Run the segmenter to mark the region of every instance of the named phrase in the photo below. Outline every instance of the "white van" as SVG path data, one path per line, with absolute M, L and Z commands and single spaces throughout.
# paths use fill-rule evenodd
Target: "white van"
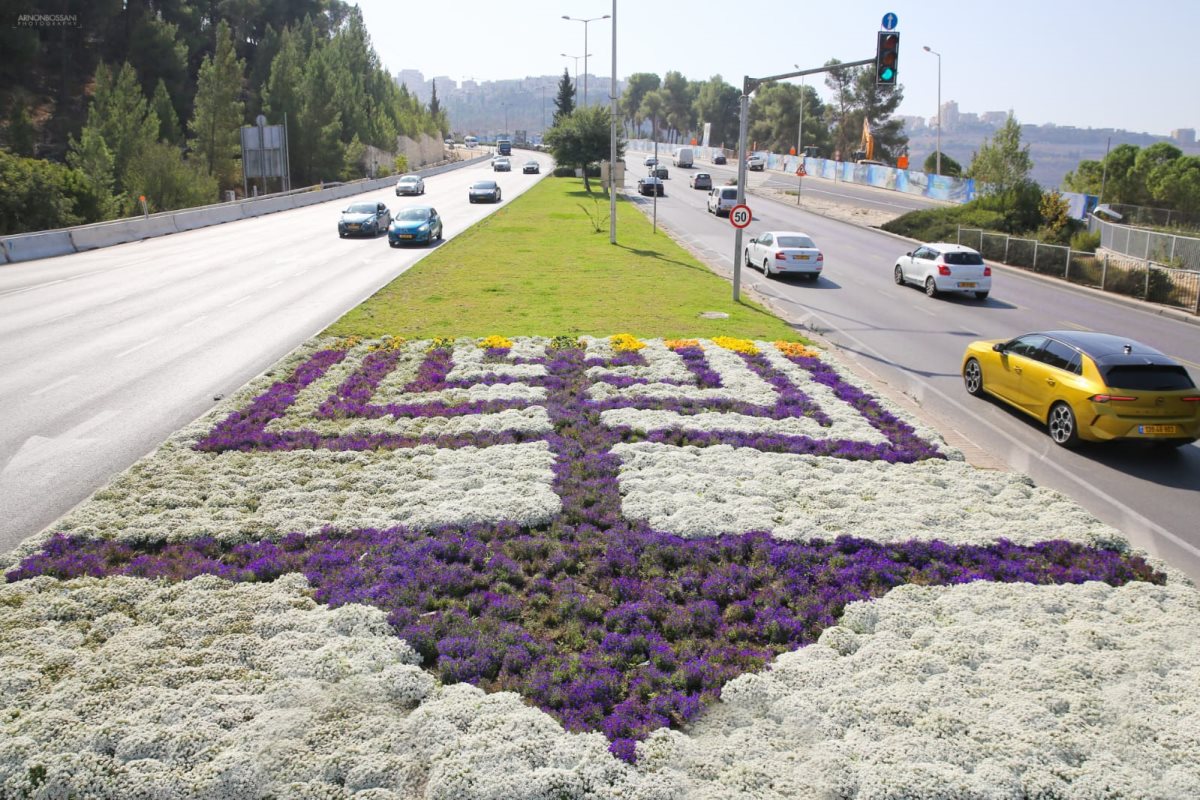
M 689 147 L 681 147 L 674 150 L 673 159 L 674 166 L 679 167 L 689 168 L 693 166 L 693 150 Z
M 730 211 L 737 203 L 737 186 L 717 186 L 712 189 L 707 200 L 708 211 L 718 216 L 728 215 Z

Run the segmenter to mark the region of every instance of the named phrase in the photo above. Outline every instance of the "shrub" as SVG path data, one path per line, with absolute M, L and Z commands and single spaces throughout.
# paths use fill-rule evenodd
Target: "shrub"
M 1085 230 L 1075 233 L 1070 240 L 1070 246 L 1072 250 L 1094 253 L 1099 246 L 1101 241 L 1101 235 L 1099 231 L 1092 233 Z

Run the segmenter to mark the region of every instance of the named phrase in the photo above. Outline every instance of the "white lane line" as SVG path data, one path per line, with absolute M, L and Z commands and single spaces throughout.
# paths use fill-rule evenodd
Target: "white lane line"
M 38 396 L 47 392 L 51 391 L 75 380 L 79 377 L 76 373 L 59 380 L 31 393 L 31 396 Z
M 275 287 L 278 286 L 284 282 L 282 281 L 277 281 L 275 282 L 270 284 L 265 287 L 266 289 L 270 289 Z
M 226 308 L 232 308 L 250 299 L 254 295 L 245 295 L 238 299 L 227 305 Z
M 60 279 L 54 281 L 14 290 L 7 291 L 0 294 L 0 297 L 12 296 L 44 288 L 65 282 L 67 279 Z
M 158 336 L 150 339 L 146 340 L 139 344 L 122 352 L 117 354 L 114 358 L 119 359 L 138 351 L 154 343 L 162 338 L 162 336 Z
M 46 320 L 44 324 L 51 323 L 77 315 L 79 312 L 75 311 L 71 311 L 60 315 Z
M 297 271 L 292 273 L 292 276 L 299 276 L 304 274 L 308 272 L 310 270 L 306 268 L 307 269 Z
M 179 327 L 182 329 L 187 328 L 191 326 L 199 323 L 207 318 L 207 315 L 202 315 L 198 317 Z

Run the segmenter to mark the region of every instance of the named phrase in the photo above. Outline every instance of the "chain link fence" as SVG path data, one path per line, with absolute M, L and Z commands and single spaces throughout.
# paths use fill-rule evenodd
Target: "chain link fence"
M 1122 216 L 1124 222 L 1134 226 L 1147 227 L 1173 228 L 1188 231 L 1200 231 L 1200 214 L 1182 212 L 1174 210 L 1124 204 L 1110 203 L 1108 207 Z
M 1200 270 L 1200 239 L 1159 232 L 1105 221 L 1092 216 L 1089 220 L 1089 232 L 1100 232 L 1102 248 L 1169 267 L 1193 270 Z
M 1200 315 L 1200 271 L 1164 267 L 1151 261 L 1110 252 L 1092 253 L 1072 250 L 1065 246 L 1043 244 L 1036 240 L 1019 238 L 977 229 L 959 227 L 957 242 L 978 250 L 984 258 L 1062 279 L 1070 282 L 1151 302 L 1183 309 Z

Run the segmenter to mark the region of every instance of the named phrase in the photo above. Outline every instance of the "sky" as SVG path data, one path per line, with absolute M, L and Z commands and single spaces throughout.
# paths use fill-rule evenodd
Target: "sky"
M 419 69 L 427 80 L 438 76 L 483 81 L 575 72 L 575 59 L 560 54 L 583 55 L 585 25 L 562 17 L 597 18 L 616 10 L 617 75 L 623 78 L 634 72 L 680 71 L 688 80 L 705 80 L 717 74 L 738 87 L 744 76 L 759 77 L 818 67 L 833 57 L 845 62 L 875 57 L 876 34 L 887 11 L 896 14 L 901 35 L 899 77 L 905 95 L 897 114 L 935 117 L 938 105 L 938 58 L 922 49 L 926 45 L 941 54 L 941 102 L 957 101 L 960 112 L 1013 111 L 1019 122 L 1119 129 L 1165 135 L 1176 128 L 1200 128 L 1200 81 L 1195 64 L 1200 37 L 1200 0 L 1009 0 L 1003 3 L 974 0 L 828 0 L 820 4 L 805 0 L 695 0 L 686 3 L 657 0 L 551 0 L 418 2 L 390 0 L 350 0 L 360 7 L 378 55 L 388 70 Z M 611 73 L 613 27 L 608 19 L 587 24 L 588 74 L 607 78 Z M 821 75 L 807 78 L 828 99 Z

